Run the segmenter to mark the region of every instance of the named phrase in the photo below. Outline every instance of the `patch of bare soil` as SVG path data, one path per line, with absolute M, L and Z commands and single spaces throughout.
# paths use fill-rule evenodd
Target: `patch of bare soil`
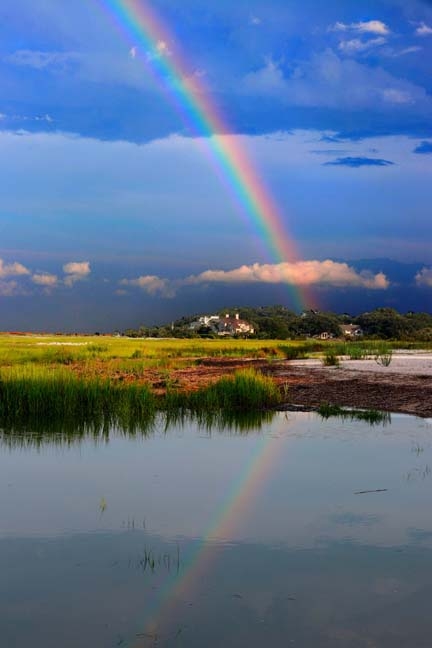
M 179 386 L 187 390 L 197 389 L 237 370 L 248 367 L 253 367 L 274 379 L 287 393 L 287 407 L 291 404 L 308 407 L 316 407 L 325 402 L 341 406 L 406 413 L 426 417 L 432 416 L 432 374 L 412 373 L 412 369 L 387 372 L 380 367 L 375 370 L 367 370 L 348 369 L 344 367 L 336 367 L 298 366 L 289 361 L 239 360 L 225 359 L 204 359 L 200 365 L 172 372 L 172 376 Z

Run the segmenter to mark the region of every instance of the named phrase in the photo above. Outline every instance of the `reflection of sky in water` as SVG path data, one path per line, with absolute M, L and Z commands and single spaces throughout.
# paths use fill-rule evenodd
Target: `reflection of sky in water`
M 334 419 L 323 423 L 315 414 L 279 414 L 259 431 L 237 436 L 215 431 L 210 435 L 193 425 L 157 432 L 146 439 L 112 436 L 108 444 L 89 441 L 71 447 L 44 445 L 39 449 L 3 448 L 0 458 L 1 520 L 0 559 L 0 636 L 8 647 L 62 648 L 123 646 L 248 647 L 274 646 L 367 647 L 428 646 L 432 627 L 428 606 L 432 592 L 432 522 L 429 517 L 431 481 L 427 466 L 432 463 L 431 429 L 423 421 L 398 415 L 384 428 Z M 211 527 L 233 487 L 260 447 L 272 458 L 258 480 L 246 482 L 254 498 L 243 497 L 230 524 L 220 525 L 213 544 L 203 548 L 201 539 Z M 387 488 L 357 496 L 355 492 Z
M 168 537 L 201 537 L 212 524 L 236 481 L 247 469 L 259 445 L 270 450 L 273 459 L 255 484 L 253 498 L 240 509 L 224 540 L 282 543 L 288 546 L 309 546 L 324 538 L 351 538 L 358 541 L 391 544 L 408 541 L 410 529 L 432 530 L 432 525 L 427 514 L 430 496 L 432 453 L 429 427 L 420 420 L 402 416 L 393 416 L 392 425 L 373 427 L 357 422 L 344 422 L 334 419 L 323 422 L 313 414 L 277 414 L 272 424 L 265 424 L 261 432 L 233 436 L 216 430 L 210 434 L 190 424 L 187 429 L 173 428 L 165 432 L 162 428 L 149 438 L 130 439 L 113 435 L 108 443 L 94 443 L 91 439 L 72 447 L 46 445 L 37 449 L 5 449 L 0 457 L 0 489 L 4 496 L 0 505 L 0 533 L 4 536 L 50 535 L 123 529 L 134 526 Z M 360 490 L 388 489 L 380 493 L 353 494 Z

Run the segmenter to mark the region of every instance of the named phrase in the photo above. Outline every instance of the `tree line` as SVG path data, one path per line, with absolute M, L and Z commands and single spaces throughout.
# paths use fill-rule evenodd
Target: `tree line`
M 311 310 L 306 311 L 299 315 L 282 305 L 256 307 L 240 307 L 220 310 L 216 313 L 222 317 L 227 313 L 238 313 L 240 317 L 254 326 L 254 334 L 247 336 L 262 339 L 290 339 L 312 337 L 327 333 L 335 337 L 341 337 L 341 326 L 345 324 L 353 324 L 360 327 L 364 336 L 371 338 L 416 340 L 428 342 L 432 340 L 432 315 L 428 313 L 418 313 L 410 312 L 402 314 L 392 308 L 380 308 L 356 316 Z M 190 328 L 191 323 L 197 320 L 200 315 L 184 316 L 168 325 L 147 327 L 143 325 L 136 329 L 129 328 L 124 331 L 124 335 L 131 337 L 166 337 L 189 338 L 218 337 L 206 325 L 194 330 Z

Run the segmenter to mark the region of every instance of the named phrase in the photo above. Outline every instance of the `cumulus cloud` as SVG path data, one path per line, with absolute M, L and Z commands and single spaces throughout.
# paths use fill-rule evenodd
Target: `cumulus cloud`
M 416 28 L 415 33 L 416 35 L 421 37 L 430 36 L 432 35 L 432 27 L 431 27 L 423 22 Z
M 388 287 L 389 283 L 384 273 L 373 274 L 366 271 L 358 273 L 347 264 L 328 260 L 323 261 L 311 260 L 309 261 L 301 261 L 293 263 L 285 262 L 277 264 L 262 264 L 244 265 L 229 271 L 219 270 L 209 270 L 199 274 L 190 276 L 185 280 L 185 284 L 211 283 L 215 282 L 224 283 L 270 283 L 274 284 L 283 283 L 306 286 L 311 285 L 322 285 L 338 287 L 361 287 L 373 289 L 384 289 Z
M 30 271 L 23 265 L 16 262 L 8 264 L 6 263 L 0 258 L 0 278 L 3 278 L 11 276 L 18 276 L 29 275 Z
M 48 273 L 36 273 L 31 278 L 32 282 L 38 285 L 42 286 L 46 288 L 52 288 L 58 285 L 58 278 L 56 275 Z
M 386 35 L 390 34 L 390 29 L 386 24 L 379 20 L 371 20 L 369 21 L 364 21 L 348 24 L 341 22 L 336 22 L 333 26 L 328 29 L 331 31 L 338 31 L 343 32 L 352 31 L 360 33 L 368 33 L 382 35 Z
M 73 63 L 78 61 L 80 57 L 78 53 L 74 52 L 61 52 L 55 51 L 48 52 L 24 49 L 22 50 L 18 50 L 5 58 L 6 61 L 15 65 L 31 67 L 35 69 L 41 70 L 49 68 L 64 68 Z
M 88 277 L 91 271 L 90 262 L 87 261 L 83 262 L 70 262 L 64 265 L 63 270 L 67 276 L 64 279 L 64 284 L 70 287 L 74 285 L 78 281 L 80 281 Z
M 259 264 L 245 265 L 229 270 L 210 269 L 196 275 L 191 275 L 185 278 L 172 281 L 153 275 L 142 276 L 135 279 L 123 279 L 119 283 L 124 286 L 134 286 L 142 289 L 149 294 L 165 297 L 173 297 L 178 289 L 182 287 L 215 283 L 224 284 L 250 284 L 254 283 L 269 284 L 289 284 L 299 286 L 316 286 L 364 288 L 376 290 L 388 289 L 389 281 L 383 273 L 374 274 L 368 271 L 357 272 L 347 264 L 328 260 L 323 261 L 311 260 L 291 263 L 287 262 L 276 264 Z
M 173 286 L 171 286 L 170 282 L 166 279 L 161 278 L 154 275 L 144 275 L 134 279 L 122 279 L 120 282 L 121 285 L 138 287 L 152 296 L 159 295 L 166 297 L 173 297 L 175 293 Z
M 432 287 L 432 267 L 426 268 L 428 267 L 424 267 L 416 274 L 415 278 L 417 285 L 422 286 Z
M 393 162 L 383 159 L 376 158 L 360 157 L 340 157 L 335 160 L 329 161 L 324 163 L 323 166 L 345 166 L 353 168 L 357 168 L 365 166 L 377 166 L 379 167 L 390 166 L 394 164 Z

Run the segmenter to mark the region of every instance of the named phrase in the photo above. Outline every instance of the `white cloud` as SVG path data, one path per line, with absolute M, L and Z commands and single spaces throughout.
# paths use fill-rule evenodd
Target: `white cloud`
M 423 37 L 432 35 L 432 27 L 431 27 L 423 22 L 416 28 L 415 33 L 418 36 Z
M 86 261 L 87 262 L 69 262 L 63 266 L 63 271 L 68 274 L 73 274 L 85 276 L 89 274 L 91 270 L 90 269 L 90 263 Z
M 129 50 L 129 54 L 132 59 L 135 59 L 137 55 L 138 49 L 135 45 L 134 47 L 133 47 Z
M 174 296 L 174 290 L 169 281 L 166 279 L 161 278 L 154 275 L 146 275 L 133 279 L 123 279 L 119 282 L 121 285 L 138 287 L 151 295 L 155 295 L 159 294 L 165 297 L 170 297 Z
M 29 275 L 30 271 L 26 267 L 21 264 L 16 262 L 8 264 L 1 259 L 0 260 L 0 278 L 3 278 L 11 276 L 18 276 Z
M 418 110 L 430 109 L 432 102 L 425 89 L 401 78 L 397 78 L 382 68 L 369 66 L 351 58 L 341 58 L 331 48 L 312 56 L 310 60 L 299 63 L 288 78 L 285 74 L 280 65 L 272 60 L 267 60 L 264 67 L 245 76 L 239 90 L 247 94 L 274 97 L 288 105 L 315 107 L 319 106 L 342 109 L 362 109 L 387 110 L 390 104 L 411 102 L 416 105 Z M 390 88 L 393 93 L 382 91 Z
M 153 50 L 146 53 L 146 57 L 148 61 L 155 60 L 164 57 L 168 57 L 172 55 L 172 53 L 167 42 L 163 40 L 159 40 Z
M 196 275 L 172 281 L 153 275 L 142 276 L 135 279 L 123 279 L 119 283 L 124 286 L 135 286 L 152 295 L 159 295 L 165 297 L 173 297 L 177 289 L 181 287 L 214 283 L 231 284 L 249 284 L 253 283 L 272 284 L 287 284 L 299 286 L 304 286 L 355 287 L 377 290 L 387 289 L 390 283 L 383 273 L 374 274 L 368 271 L 358 273 L 346 263 L 336 262 L 328 259 L 324 261 L 311 260 L 292 263 L 286 262 L 275 264 L 260 264 L 244 265 L 231 270 L 208 270 Z
M 369 33 L 381 35 L 386 35 L 390 34 L 390 29 L 386 24 L 379 20 L 372 20 L 368 21 L 364 21 L 348 24 L 341 22 L 336 22 L 333 26 L 328 29 L 331 31 L 340 31 L 344 32 L 349 31 L 355 31 L 361 33 Z
M 344 54 L 351 55 L 364 52 L 373 48 L 381 46 L 386 43 L 386 39 L 382 37 L 378 37 L 365 41 L 363 41 L 357 38 L 345 41 L 341 41 L 338 47 Z
M 259 17 L 253 15 L 253 16 L 250 17 L 250 24 L 255 25 L 260 25 L 262 21 L 261 20 Z
M 314 285 L 322 285 L 338 287 L 362 287 L 372 289 L 386 289 L 390 284 L 383 273 L 374 274 L 367 272 L 358 273 L 347 264 L 328 260 L 323 261 L 311 260 L 292 263 L 286 262 L 275 264 L 262 264 L 244 265 L 229 271 L 219 270 L 209 270 L 197 275 L 193 275 L 185 280 L 185 284 L 210 283 L 216 282 L 225 283 L 268 283 L 275 284 L 284 283 L 301 286 Z
M 0 297 L 10 297 L 21 293 L 18 283 L 15 281 L 0 281 Z
M 47 273 L 37 273 L 32 276 L 32 282 L 38 285 L 48 288 L 52 288 L 58 285 L 58 278 L 56 275 Z
M 395 58 L 420 51 L 424 48 L 417 46 L 411 46 L 398 51 L 390 50 L 389 55 Z
M 385 101 L 394 104 L 405 104 L 412 103 L 413 100 L 409 92 L 395 88 L 386 88 L 382 90 L 382 96 Z
M 26 115 L 14 114 L 0 114 L 0 120 L 6 120 L 14 122 L 33 121 L 38 122 L 42 122 L 53 123 L 54 119 L 49 114 L 30 116 Z
M 67 276 L 64 279 L 64 284 L 70 287 L 74 285 L 78 281 L 85 279 L 90 274 L 91 270 L 90 266 L 90 262 L 86 261 L 84 262 L 69 262 L 63 266 L 63 270 Z
M 427 268 L 426 266 L 419 271 L 415 277 L 416 283 L 421 286 L 425 286 L 432 287 L 432 267 Z
M 80 55 L 75 52 L 48 52 L 33 50 L 18 50 L 4 59 L 8 62 L 20 66 L 26 66 L 40 70 L 48 68 L 64 68 L 71 64 L 80 60 Z

